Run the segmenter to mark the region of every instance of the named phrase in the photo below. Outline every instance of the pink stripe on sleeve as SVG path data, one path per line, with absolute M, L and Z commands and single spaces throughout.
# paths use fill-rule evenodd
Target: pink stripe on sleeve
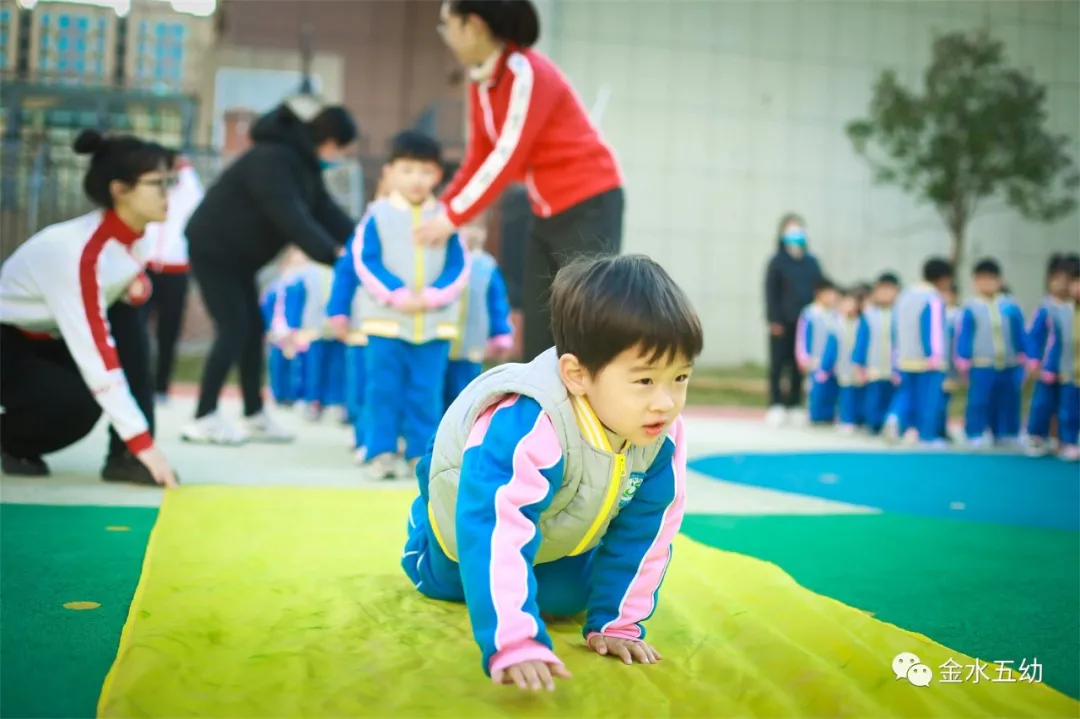
M 679 532 L 685 511 L 686 497 L 687 451 L 683 419 L 680 415 L 669 429 L 669 438 L 675 443 L 671 469 L 674 475 L 675 491 L 673 499 L 664 511 L 659 531 L 652 544 L 644 556 L 635 576 L 631 581 L 621 603 L 619 616 L 600 629 L 603 635 L 638 640 L 640 633 L 638 623 L 644 621 L 654 609 L 655 595 L 662 581 L 670 559 L 672 543 Z
M 531 568 L 526 562 L 522 549 L 536 536 L 537 528 L 521 511 L 523 507 L 543 501 L 552 487 L 541 471 L 557 464 L 562 456 L 562 449 L 552 421 L 546 413 L 540 412 L 531 430 L 517 444 L 513 453 L 511 478 L 495 492 L 496 519 L 491 538 L 491 564 L 489 570 L 492 600 L 496 616 L 494 639 L 496 651 L 513 647 L 536 636 L 538 632 L 537 620 L 523 608 L 528 599 Z
M 511 407 L 517 402 L 519 395 L 511 395 L 486 409 L 477 417 L 469 434 L 464 449 L 466 451 L 471 448 L 478 446 L 483 442 L 491 423 L 494 414 L 497 410 Z
M 796 327 L 795 350 L 797 362 L 803 368 L 808 367 L 810 363 L 810 357 L 805 347 L 806 341 L 806 322 L 807 324 L 806 314 L 800 314 Z
M 932 295 L 929 301 L 930 319 L 930 336 L 931 358 L 935 367 L 940 368 L 944 366 L 945 350 L 944 346 L 945 336 L 943 323 L 944 311 L 944 303 L 940 296 Z
M 384 305 L 389 304 L 392 298 L 392 292 L 386 285 L 379 281 L 374 273 L 366 266 L 362 260 L 365 236 L 368 228 L 368 224 L 374 222 L 374 215 L 369 212 L 360 222 L 354 236 L 353 255 L 354 267 L 362 287 L 368 291 L 378 302 Z

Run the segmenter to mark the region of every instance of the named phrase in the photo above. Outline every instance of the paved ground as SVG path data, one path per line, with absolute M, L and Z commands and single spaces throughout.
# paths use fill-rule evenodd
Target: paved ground
M 274 415 L 299 434 L 296 442 L 289 445 L 249 445 L 241 447 L 214 447 L 190 445 L 179 440 L 179 429 L 192 415 L 195 400 L 181 396 L 158 408 L 158 440 L 185 483 L 361 487 L 369 484 L 352 459 L 347 428 L 327 418 L 317 423 L 305 421 L 297 411 L 277 410 Z M 42 504 L 157 506 L 161 498 L 161 490 L 104 483 L 97 478 L 108 439 L 104 422 L 83 442 L 47 458 L 55 476 L 46 479 L 5 477 L 0 485 L 0 501 L 9 503 Z M 768 432 L 755 412 L 694 409 L 688 412 L 687 421 L 692 456 L 743 451 L 776 451 L 835 450 L 874 451 L 882 448 L 880 443 L 863 437 L 841 437 L 827 430 L 788 428 Z M 871 512 L 875 510 L 708 479 L 692 472 L 689 490 L 695 514 L 838 514 Z M 235 399 L 225 399 L 222 411 L 238 416 L 241 408 Z M 412 482 L 398 480 L 403 489 Z

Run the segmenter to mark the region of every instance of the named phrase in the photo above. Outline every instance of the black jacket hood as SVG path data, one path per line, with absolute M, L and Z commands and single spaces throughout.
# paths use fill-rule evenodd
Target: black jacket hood
M 306 163 L 318 168 L 319 166 L 315 143 L 306 124 L 286 104 L 282 104 L 259 118 L 252 126 L 249 134 L 253 142 L 278 144 L 289 147 L 298 153 Z

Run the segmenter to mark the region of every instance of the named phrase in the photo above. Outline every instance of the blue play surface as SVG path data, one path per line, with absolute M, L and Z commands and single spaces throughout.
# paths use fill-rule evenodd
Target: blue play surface
M 1080 466 L 1051 458 L 1036 459 L 1011 455 L 946 453 L 834 453 L 815 453 L 718 455 L 694 459 L 689 466 L 702 474 L 732 482 L 876 508 L 886 512 L 978 522 L 1076 531 L 1080 530 Z

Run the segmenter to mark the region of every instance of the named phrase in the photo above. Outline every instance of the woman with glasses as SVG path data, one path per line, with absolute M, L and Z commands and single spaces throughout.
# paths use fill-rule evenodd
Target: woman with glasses
M 174 486 L 177 477 L 153 439 L 153 400 L 147 331 L 137 308 L 150 296 L 150 284 L 133 249 L 148 224 L 166 219 L 167 191 L 171 183 L 165 148 L 128 136 L 107 137 L 88 129 L 74 141 L 75 152 L 92 156 L 83 184 L 86 195 L 98 208 L 89 214 L 48 227 L 26 240 L 0 268 L 0 395 L 0 454 L 5 475 L 44 476 L 50 473 L 43 456 L 70 446 L 88 434 L 104 412 L 110 423 L 110 444 L 102 475 L 105 480 Z
M 450 0 L 442 4 L 439 32 L 458 60 L 469 69 L 470 130 L 466 155 L 460 168 L 443 193 L 444 213 L 416 229 L 417 242 L 437 245 L 496 201 L 511 182 L 524 182 L 536 218 L 525 249 L 523 286 L 524 358 L 528 362 L 553 345 L 548 308 L 548 295 L 554 273 L 577 256 L 618 253 L 621 245 L 624 203 L 622 174 L 616 158 L 562 72 L 547 57 L 533 49 L 540 32 L 537 10 L 529 0 Z
M 146 251 L 147 275 L 151 282 L 152 292 L 149 300 L 143 307 L 148 320 L 151 314 L 156 318 L 157 355 L 154 375 L 155 404 L 165 403 L 167 398 L 188 295 L 189 277 L 188 243 L 185 233 L 185 227 L 192 213 L 202 200 L 204 192 L 202 184 L 195 170 L 189 162 L 177 152 L 168 150 L 168 159 L 173 181 L 168 193 L 169 212 L 165 222 L 152 224 L 147 227 L 143 244 Z

